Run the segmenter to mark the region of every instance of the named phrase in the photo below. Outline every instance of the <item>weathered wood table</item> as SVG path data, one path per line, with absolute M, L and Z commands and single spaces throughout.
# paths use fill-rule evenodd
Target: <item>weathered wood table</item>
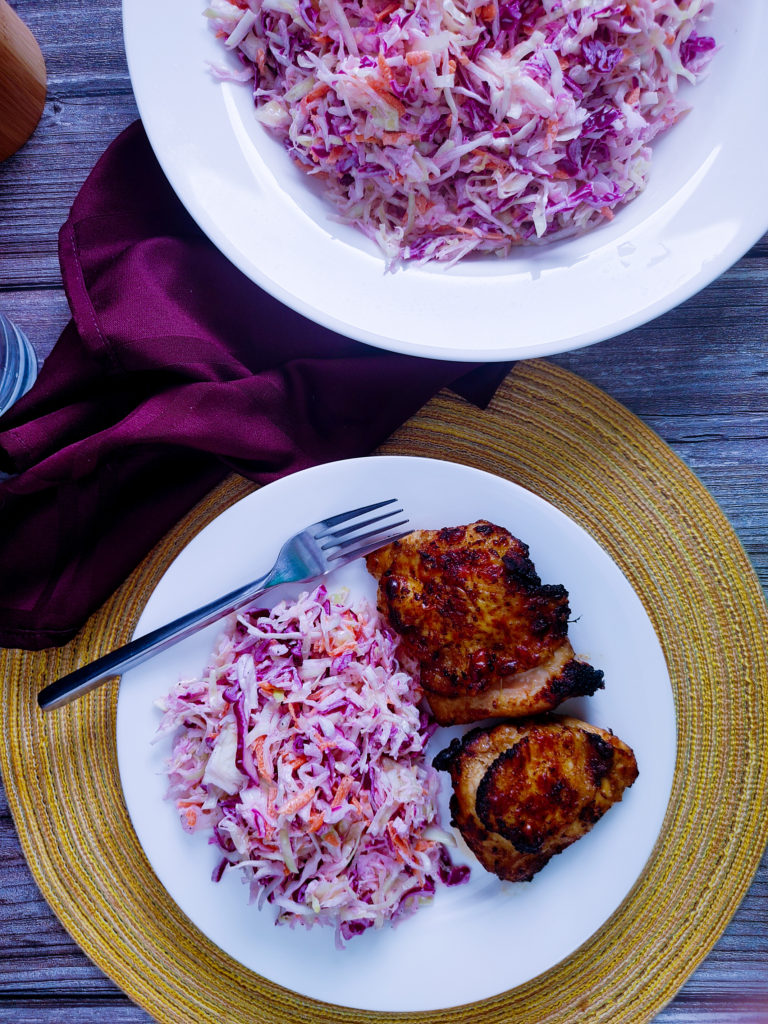
M 765 586 L 768 572 L 768 235 L 723 277 L 677 310 L 627 335 L 553 360 L 590 380 L 625 404 L 661 435 L 709 487 L 733 523 Z M 0 166 L 0 308 L 26 331 L 43 360 L 69 317 L 56 256 L 57 231 L 89 170 L 114 136 L 137 117 L 123 52 L 119 0 L 17 0 L 12 4 L 36 34 L 48 63 L 49 93 L 43 120 L 24 150 Z M 88 1021 L 136 1024 L 150 1019 L 92 965 L 61 927 L 39 893 L 26 866 L 3 792 L 0 786 L 0 1020 L 30 1024 L 84 1024 Z M 768 1023 L 768 858 L 764 858 L 760 871 L 740 909 L 711 954 L 658 1019 L 659 1024 L 760 1024 Z

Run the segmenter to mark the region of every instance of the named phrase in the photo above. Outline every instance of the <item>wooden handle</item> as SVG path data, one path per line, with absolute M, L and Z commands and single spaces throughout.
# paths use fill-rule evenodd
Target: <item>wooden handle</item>
M 38 123 L 43 110 L 46 96 L 46 67 L 40 48 L 31 32 L 5 0 L 0 0 L 0 161 L 15 153 L 31 135 Z

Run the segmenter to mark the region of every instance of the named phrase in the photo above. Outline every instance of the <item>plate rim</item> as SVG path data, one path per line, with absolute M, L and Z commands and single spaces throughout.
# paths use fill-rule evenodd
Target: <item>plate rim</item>
M 687 274 L 682 282 L 636 310 L 607 324 L 601 321 L 575 335 L 561 328 L 557 337 L 518 345 L 510 344 L 459 350 L 455 345 L 423 343 L 379 332 L 341 319 L 286 288 L 271 277 L 267 270 L 239 248 L 220 228 L 204 202 L 180 182 L 171 154 L 164 144 L 154 92 L 137 76 L 134 32 L 131 28 L 132 8 L 147 0 L 121 0 L 123 37 L 132 87 L 141 118 L 154 153 L 174 191 L 192 218 L 219 251 L 247 277 L 286 306 L 313 322 L 341 335 L 379 349 L 417 357 L 456 361 L 491 362 L 545 356 L 581 349 L 621 335 L 644 325 L 684 303 L 711 284 L 748 252 L 768 230 L 768 196 L 760 216 L 753 217 L 754 205 L 739 218 L 740 230 L 726 245 L 715 249 L 697 271 Z M 553 251 L 560 243 L 553 243 L 552 248 L 542 246 L 540 252 Z M 753 0 L 740 0 L 755 9 Z
M 663 692 L 669 696 L 668 719 L 664 719 L 662 731 L 669 731 L 668 769 L 664 776 L 665 791 L 659 799 L 653 794 L 652 807 L 645 812 L 654 815 L 654 831 L 650 845 L 644 846 L 645 856 L 640 864 L 634 866 L 630 875 L 622 879 L 618 898 L 611 892 L 606 913 L 601 912 L 600 920 L 570 948 L 558 955 L 557 959 L 512 984 L 503 981 L 500 987 L 485 993 L 474 993 L 467 999 L 470 1003 L 491 999 L 530 983 L 566 960 L 589 942 L 616 914 L 642 879 L 662 834 L 664 823 L 669 812 L 676 769 L 676 750 L 678 739 L 677 717 L 672 683 L 663 648 L 640 597 L 619 564 L 586 528 L 542 496 L 515 482 L 490 471 L 435 457 L 394 454 L 379 454 L 339 460 L 310 467 L 275 481 L 266 484 L 237 501 L 205 523 L 189 542 L 180 549 L 146 597 L 132 636 L 136 637 L 155 626 L 156 610 L 152 600 L 159 588 L 173 586 L 166 581 L 176 566 L 177 578 L 179 574 L 177 562 L 193 543 L 222 517 L 230 516 L 237 507 L 247 503 L 249 513 L 258 512 L 260 497 L 271 491 L 269 500 L 285 503 L 286 497 L 275 496 L 275 491 L 288 492 L 288 501 L 292 491 L 309 489 L 331 476 L 331 483 L 339 483 L 339 479 L 353 481 L 360 471 L 373 470 L 378 463 L 387 462 L 394 466 L 393 472 L 396 476 L 403 463 L 412 464 L 403 471 L 406 480 L 415 478 L 420 467 L 425 470 L 429 464 L 440 465 L 442 472 L 451 476 L 456 474 L 469 483 L 474 478 L 485 478 L 492 491 L 511 492 L 518 495 L 521 502 L 529 507 L 522 512 L 523 518 L 539 509 L 556 521 L 550 529 L 561 532 L 560 538 L 552 543 L 565 549 L 573 542 L 574 535 L 580 536 L 582 544 L 590 548 L 592 559 L 599 551 L 599 557 L 614 577 L 619 577 L 627 592 L 621 601 L 622 607 L 634 606 L 642 621 L 642 626 L 648 635 L 643 647 L 650 661 L 658 659 L 660 678 L 659 684 Z M 206 927 L 202 920 L 206 915 L 203 907 L 187 896 L 189 889 L 181 889 L 182 899 L 178 898 L 179 888 L 164 862 L 158 863 L 158 841 L 154 828 L 148 827 L 147 808 L 137 796 L 136 766 L 131 745 L 136 734 L 137 724 L 132 713 L 136 674 L 142 672 L 140 667 L 121 682 L 118 690 L 116 720 L 116 745 L 118 769 L 123 796 L 135 832 L 154 873 L 180 911 L 191 920 L 195 927 L 227 955 L 232 957 L 246 969 L 271 982 L 286 988 L 300 997 L 316 1001 L 329 998 L 294 986 L 283 977 L 278 979 L 262 970 L 255 955 L 250 963 L 243 958 L 244 954 L 235 949 L 232 943 L 222 945 L 215 928 Z M 351 1011 L 377 1013 L 422 1013 L 443 1012 L 465 1004 L 467 1000 L 433 1005 L 383 1006 L 363 1005 L 359 1002 L 340 1001 L 335 996 L 337 1004 Z M 167 838 L 168 826 L 164 819 L 172 816 L 165 807 L 159 809 L 162 835 Z M 172 827 L 173 839 L 180 847 L 186 845 L 175 820 Z M 623 837 L 611 828 L 612 846 L 621 845 Z M 471 863 L 481 880 L 486 877 L 473 859 Z M 244 896 L 239 910 L 245 917 L 247 901 Z M 440 785 L 445 794 L 451 787 L 443 778 Z M 547 543 L 540 536 L 536 542 L 540 551 Z M 633 611 L 633 629 L 638 629 L 640 624 Z M 423 930 L 428 927 L 427 919 L 419 916 Z M 148 781 L 143 777 L 143 784 L 139 788 L 143 794 Z M 460 728 L 464 733 L 472 727 L 470 723 Z M 511 510 L 517 508 L 516 501 L 510 500 Z M 558 707 L 557 713 L 573 713 Z M 139 767 L 138 776 L 145 776 L 146 772 Z M 338 969 L 342 970 L 348 964 L 339 962 Z M 596 626 L 593 632 L 599 636 L 601 630 Z M 203 602 L 209 598 L 201 594 L 199 599 Z M 258 913 L 269 913 L 269 908 L 264 908 Z M 643 787 L 644 798 L 649 799 L 647 792 Z M 591 720 L 588 709 L 583 713 Z M 615 686 L 610 688 L 615 693 L 619 692 Z M 178 608 L 178 613 L 183 615 L 184 609 Z M 425 916 L 431 910 L 424 907 Z M 440 517 L 436 507 L 435 516 Z M 611 726 L 619 727 L 614 721 Z M 409 922 L 403 922 L 404 929 Z
M 527 985 L 496 999 L 437 1014 L 355 1014 L 356 1024 L 507 1024 L 512 1016 L 521 1024 L 571 1024 L 576 1014 L 588 1024 L 649 1024 L 712 950 L 752 883 L 768 840 L 768 761 L 755 753 L 768 746 L 768 613 L 765 596 L 741 541 L 714 499 L 689 468 L 646 424 L 600 389 L 553 363 L 520 363 L 503 384 L 487 413 L 479 414 L 451 395 L 438 396 L 379 449 L 382 453 L 450 451 L 452 460 L 494 469 L 563 508 L 591 531 L 637 586 L 661 638 L 683 714 L 675 788 L 685 799 L 679 815 L 669 817 L 647 873 L 650 881 L 636 888 L 618 914 L 618 928 L 605 928 L 570 959 L 547 974 L 547 986 Z M 176 548 L 209 516 L 254 487 L 231 476 L 179 522 L 67 647 L 37 652 L 1 650 L 0 760 L 10 808 L 28 866 L 46 901 L 72 937 L 114 983 L 157 1019 L 170 1019 L 183 1010 L 186 1023 L 206 1024 L 222 1007 L 222 978 L 228 985 L 226 1009 L 232 1024 L 250 1022 L 256 1002 L 271 1024 L 306 1024 L 307 1019 L 334 1024 L 350 1015 L 327 1004 L 295 998 L 286 990 L 259 980 L 194 933 L 145 866 L 115 784 L 114 739 L 115 689 L 107 686 L 44 718 L 34 697 L 43 684 L 123 642 L 141 607 L 141 593 L 164 571 Z M 648 575 L 646 556 L 666 557 L 666 573 Z M 739 676 L 730 687 L 720 673 L 731 670 L 734 656 L 741 659 Z M 153 898 L 150 916 L 145 892 L 124 882 L 142 876 Z M 546 397 L 552 412 L 543 431 L 540 410 Z M 618 940 L 625 955 L 619 960 L 609 954 Z M 681 620 L 686 623 L 688 644 L 679 644 Z M 744 746 L 733 744 L 733 735 L 751 738 Z M 711 763 L 721 767 L 721 777 L 712 780 Z M 515 444 L 510 443 L 509 422 L 515 422 Z M 739 686 L 748 670 L 750 687 Z

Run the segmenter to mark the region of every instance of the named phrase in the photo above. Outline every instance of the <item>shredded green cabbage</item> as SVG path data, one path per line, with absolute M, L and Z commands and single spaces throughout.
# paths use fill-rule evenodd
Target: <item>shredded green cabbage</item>
M 343 221 L 354 224 L 382 247 L 391 268 L 402 260 L 454 262 L 473 251 L 507 254 L 514 245 L 572 237 L 611 219 L 616 209 L 634 198 L 647 184 L 652 140 L 679 119 L 685 108 L 678 95 L 679 82 L 695 83 L 705 71 L 716 44 L 698 31 L 714 0 L 283 0 L 214 0 L 207 12 L 216 33 L 240 57 L 240 71 L 220 71 L 221 76 L 251 81 L 259 119 L 280 137 L 299 167 L 322 180 Z
M 181 681 L 161 703 L 164 713 L 159 736 L 173 735 L 173 752 L 168 762 L 169 798 L 176 802 L 182 826 L 189 831 L 208 831 L 221 856 L 213 878 L 218 881 L 225 870 L 240 870 L 255 899 L 276 905 L 279 922 L 334 925 L 339 943 L 365 930 L 406 917 L 434 894 L 437 881 L 454 885 L 467 879 L 468 868 L 452 866 L 437 824 L 437 773 L 424 762 L 423 749 L 435 727 L 422 704 L 419 683 L 397 663 L 397 638 L 366 603 L 329 598 L 323 585 L 294 603 L 240 614 L 233 630 L 221 639 L 213 663 L 200 680 Z

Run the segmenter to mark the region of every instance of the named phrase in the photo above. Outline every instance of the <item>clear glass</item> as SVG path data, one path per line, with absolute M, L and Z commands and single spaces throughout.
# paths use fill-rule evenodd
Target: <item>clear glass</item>
M 31 344 L 21 330 L 0 312 L 0 415 L 14 404 L 16 400 L 30 388 L 37 375 L 37 359 Z

